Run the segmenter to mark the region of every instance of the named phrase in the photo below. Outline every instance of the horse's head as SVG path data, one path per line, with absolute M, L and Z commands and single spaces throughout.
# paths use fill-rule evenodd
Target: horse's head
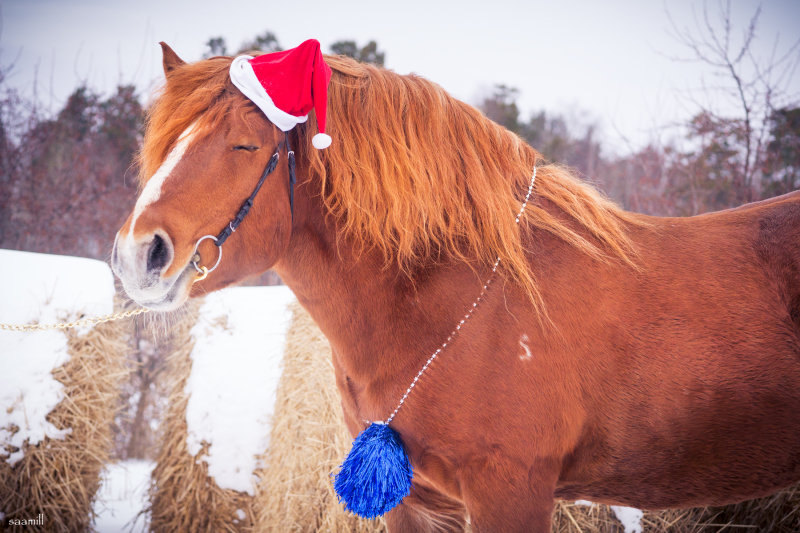
M 288 247 L 292 222 L 289 197 L 289 175 L 284 133 L 274 125 L 231 83 L 228 73 L 230 58 L 216 58 L 190 65 L 186 64 L 167 46 L 162 44 L 166 85 L 163 93 L 151 110 L 141 156 L 143 186 L 133 211 L 117 234 L 112 255 L 112 266 L 129 296 L 141 305 L 160 310 L 177 308 L 193 293 L 213 291 L 270 268 Z M 227 226 L 253 191 L 275 153 L 280 159 L 255 198 L 251 213 L 220 250 L 215 244 L 215 237 Z M 212 268 L 223 250 L 224 258 L 210 276 L 197 285 L 198 267 Z

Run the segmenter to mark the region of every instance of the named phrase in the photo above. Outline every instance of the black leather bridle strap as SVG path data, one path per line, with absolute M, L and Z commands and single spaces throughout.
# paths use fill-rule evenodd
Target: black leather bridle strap
M 290 145 L 288 133 L 285 133 L 285 144 L 287 152 L 287 156 L 289 173 L 289 188 L 290 210 L 293 223 L 294 188 L 296 182 L 295 167 L 295 154 Z
M 256 196 L 262 187 L 268 176 L 276 169 L 279 158 L 280 143 L 269 160 L 258 182 L 253 191 L 240 207 L 236 215 L 220 233 L 215 237 L 215 243 L 219 248 L 227 239 L 240 225 L 252 207 Z M 284 140 L 281 144 L 284 144 L 287 150 L 289 174 L 289 194 L 291 214 L 293 219 L 293 207 L 294 185 L 296 183 L 295 170 L 295 155 L 290 146 L 288 134 L 286 132 Z

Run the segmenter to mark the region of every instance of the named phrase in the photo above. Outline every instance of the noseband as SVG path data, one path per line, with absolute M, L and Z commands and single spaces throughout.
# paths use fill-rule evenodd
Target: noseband
M 295 155 L 290 145 L 288 133 L 285 133 L 284 139 L 276 148 L 253 191 L 241 206 L 235 216 L 220 232 L 217 236 L 209 235 L 202 236 L 196 243 L 192 259 L 192 263 L 198 274 L 194 282 L 200 281 L 206 278 L 208 274 L 218 267 L 222 258 L 222 246 L 229 236 L 236 231 L 252 207 L 256 196 L 270 174 L 274 171 L 277 166 L 281 144 L 286 145 L 289 174 L 289 192 L 290 210 L 293 221 L 293 206 L 294 186 L 296 182 L 295 167 Z M 199 266 L 198 262 L 202 259 L 197 251 L 200 243 L 207 239 L 211 239 L 218 248 L 218 256 L 216 262 L 210 269 L 204 266 Z

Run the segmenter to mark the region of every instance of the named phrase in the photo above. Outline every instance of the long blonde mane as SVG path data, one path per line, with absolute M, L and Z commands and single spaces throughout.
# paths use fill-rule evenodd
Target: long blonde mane
M 403 75 L 338 56 L 325 58 L 334 71 L 329 90 L 327 128 L 334 145 L 326 151 L 309 150 L 313 170 L 322 178 L 325 203 L 350 240 L 380 249 L 388 260 L 396 261 L 406 272 L 444 255 L 472 263 L 492 264 L 498 256 L 505 272 L 522 285 L 541 311 L 541 299 L 521 237 L 528 226 L 543 229 L 601 261 L 616 257 L 631 264 L 635 252 L 622 223 L 633 219 L 593 188 L 579 181 L 565 167 L 549 164 L 523 140 L 482 115 L 478 110 L 450 96 L 439 86 L 415 75 Z M 537 164 L 536 184 L 521 227 L 514 222 Z M 548 200 L 567 216 L 556 216 L 543 208 Z M 306 146 L 317 129 L 313 121 L 304 131 Z
M 544 230 L 603 262 L 615 257 L 632 265 L 635 252 L 624 227 L 634 219 L 563 167 L 545 163 L 541 156 L 521 139 L 483 116 L 478 110 L 450 96 L 441 87 L 417 76 L 399 74 L 339 56 L 325 57 L 334 72 L 329 89 L 327 127 L 334 143 L 322 152 L 312 148 L 311 138 L 317 131 L 313 112 L 307 124 L 297 127 L 300 143 L 322 185 L 322 198 L 339 225 L 341 235 L 365 249 L 378 249 L 388 262 L 393 262 L 410 274 L 432 261 L 447 258 L 490 265 L 499 257 L 503 272 L 522 286 L 538 309 L 544 308 L 522 237 L 530 227 Z M 175 69 L 163 93 L 150 111 L 142 153 L 143 175 L 151 176 L 181 132 L 198 119 L 201 128 L 209 129 L 230 115 L 233 108 L 245 113 L 255 108 L 238 95 L 227 77 L 231 58 L 214 58 Z M 533 195 L 520 225 L 514 221 L 528 187 L 535 164 L 538 170 Z M 549 203 L 561 213 L 543 208 Z

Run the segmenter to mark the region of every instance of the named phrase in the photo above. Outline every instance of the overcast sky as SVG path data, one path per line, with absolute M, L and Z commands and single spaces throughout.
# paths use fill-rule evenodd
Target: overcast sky
M 332 1 L 144 0 L 119 2 L 114 0 L 1 0 L 0 66 L 14 65 L 8 83 L 31 95 L 36 84 L 38 100 L 56 110 L 80 82 L 107 93 L 118 83 L 135 83 L 146 98 L 162 80 L 159 41 L 167 41 L 184 60 L 198 60 L 210 36 L 223 36 L 231 49 L 267 30 L 274 32 L 285 49 L 312 37 L 321 41 L 324 51 L 338 39 L 354 39 L 361 45 L 374 38 L 386 55 L 386 66 L 400 73 L 415 72 L 435 81 L 457 97 L 475 105 L 497 82 L 518 88 L 523 117 L 540 109 L 601 123 L 603 144 L 624 150 L 624 137 L 640 146 L 654 135 L 658 126 L 685 119 L 697 109 L 688 94 L 702 86 L 718 83 L 702 65 L 671 60 L 669 56 L 686 55 L 671 34 L 664 4 L 660 0 L 528 1 L 495 0 L 446 2 L 407 0 L 403 2 L 364 2 Z M 756 50 L 767 57 L 777 34 L 783 48 L 800 37 L 800 0 L 764 0 Z M 702 15 L 702 1 L 672 0 L 667 5 L 679 27 L 694 28 L 694 21 Z M 734 0 L 734 25 L 742 29 L 759 3 L 751 0 Z M 800 95 L 800 72 L 791 81 L 791 91 Z M 708 8 L 714 13 L 718 2 L 711 1 Z

